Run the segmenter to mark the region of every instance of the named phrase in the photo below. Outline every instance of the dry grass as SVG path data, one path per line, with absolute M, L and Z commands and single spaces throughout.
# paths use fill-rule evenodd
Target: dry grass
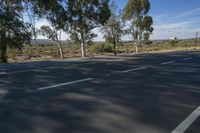
M 15 50 L 9 49 L 8 52 L 9 62 L 20 62 L 27 61 L 46 60 L 59 59 L 59 54 L 57 45 L 39 45 L 37 46 L 39 47 L 26 45 L 23 50 Z M 151 44 L 147 45 L 142 45 L 140 48 L 140 52 L 160 52 L 173 51 L 200 50 L 200 41 L 199 39 L 197 45 L 194 44 L 194 40 L 180 40 L 182 41 L 178 41 L 178 43 L 173 45 L 168 41 L 164 41 Z M 107 55 L 113 55 L 112 50 L 112 44 L 94 44 L 90 46 L 87 46 L 87 50 L 88 56 Z M 64 53 L 64 57 L 66 58 L 79 57 L 81 56 L 81 52 L 80 45 L 63 45 Z M 117 52 L 120 54 L 126 54 L 133 53 L 135 52 L 135 48 L 133 44 L 120 44 L 118 45 L 117 46 Z

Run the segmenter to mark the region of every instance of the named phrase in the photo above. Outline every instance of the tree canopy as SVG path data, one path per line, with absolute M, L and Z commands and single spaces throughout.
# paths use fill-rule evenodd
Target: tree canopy
M 148 13 L 150 9 L 150 4 L 149 0 L 128 0 L 128 2 L 123 11 L 123 20 L 128 21 L 132 22 L 131 23 L 130 27 L 128 31 L 132 34 L 132 38 L 135 42 L 136 49 L 136 53 L 138 53 L 138 46 L 141 45 L 142 40 L 148 40 L 153 31 L 153 26 L 152 28 L 153 22 L 153 21 L 152 17 L 148 15 Z
M 93 32 L 95 28 L 103 26 L 102 30 L 107 41 L 113 43 L 114 52 L 116 55 L 116 45 L 120 40 L 123 32 L 123 28 L 122 21 L 130 22 L 130 27 L 127 31 L 131 34 L 136 47 L 136 51 L 138 51 L 138 46 L 142 44 L 142 41 L 148 41 L 153 31 L 153 21 L 152 17 L 148 15 L 150 8 L 150 4 L 149 0 L 128 0 L 127 4 L 123 9 L 122 13 L 118 13 L 118 11 L 116 8 L 114 0 L 110 4 L 110 0 L 1 0 L 0 3 L 0 50 L 1 58 L 0 62 L 7 62 L 6 52 L 8 47 L 21 49 L 25 43 L 29 43 L 32 37 L 36 40 L 37 34 L 35 25 L 33 26 L 35 22 L 34 18 L 36 17 L 48 20 L 50 27 L 45 26 L 41 27 L 40 32 L 43 35 L 57 42 L 59 48 L 61 59 L 63 59 L 62 47 L 60 42 L 58 38 L 58 32 L 63 31 L 68 34 L 71 42 L 81 43 L 82 58 L 86 56 L 86 51 L 85 47 L 87 44 L 91 44 L 92 40 L 98 35 Z M 25 23 L 24 18 L 24 14 L 26 10 L 30 19 L 30 23 Z
M 86 55 L 85 47 L 86 43 L 90 43 L 92 39 L 97 36 L 92 31 L 94 28 L 105 24 L 105 22 L 109 19 L 110 15 L 109 4 L 109 0 L 51 0 L 44 1 L 40 0 L 35 0 L 37 1 L 33 1 L 34 5 L 34 11 L 38 14 L 42 16 L 46 16 L 47 20 L 49 20 L 51 24 L 53 24 L 57 30 L 59 29 L 63 29 L 64 31 L 69 33 L 72 40 L 72 41 L 81 42 L 82 53 L 82 57 L 85 57 Z
M 114 0 L 113 0 L 110 5 L 111 15 L 109 19 L 103 27 L 102 30 L 103 34 L 104 32 L 104 37 L 106 42 L 113 43 L 114 55 L 118 54 L 116 52 L 116 43 L 119 43 L 120 42 L 123 31 L 123 25 L 121 19 L 121 11 L 119 11 L 117 6 L 116 5 Z
M 85 57 L 86 55 L 85 47 L 86 43 L 86 38 L 93 38 L 92 31 L 95 27 L 97 27 L 101 25 L 104 25 L 109 18 L 111 14 L 109 8 L 109 0 L 68 0 L 68 4 L 67 9 L 68 12 L 70 17 L 69 21 L 70 25 L 70 32 L 77 35 L 77 36 L 81 41 L 82 53 L 82 57 Z
M 7 63 L 7 58 L 6 54 L 7 50 L 8 47 L 12 48 L 16 48 L 20 49 L 22 48 L 24 43 L 29 43 L 31 39 L 31 34 L 29 31 L 29 25 L 25 23 L 24 22 L 21 18 L 21 13 L 23 9 L 21 6 L 22 2 L 18 0 L 13 4 L 11 0 L 4 0 L 0 2 L 0 19 L 1 17 L 0 25 L 0 51 L 1 55 L 0 58 L 0 62 L 5 63 Z

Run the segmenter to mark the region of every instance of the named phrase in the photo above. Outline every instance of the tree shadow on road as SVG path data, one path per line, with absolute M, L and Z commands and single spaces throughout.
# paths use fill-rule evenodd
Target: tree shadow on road
M 199 81 L 200 75 L 199 65 L 190 63 L 183 66 L 177 64 L 166 66 L 156 66 L 146 70 L 134 72 L 128 74 L 110 73 L 106 76 L 109 70 L 120 71 L 130 64 L 131 66 L 131 60 L 127 63 L 123 62 L 114 64 L 110 63 L 91 66 L 86 66 L 79 68 L 62 68 L 43 71 L 35 71 L 27 74 L 6 76 L 0 79 L 0 127 L 2 133 L 70 133 L 128 133 L 132 132 L 137 133 L 166 133 L 170 132 L 195 109 L 199 105 L 200 97 Z M 60 83 L 81 78 L 89 77 L 87 76 L 96 77 L 93 81 L 50 89 L 42 91 L 37 91 L 36 88 L 38 87 Z

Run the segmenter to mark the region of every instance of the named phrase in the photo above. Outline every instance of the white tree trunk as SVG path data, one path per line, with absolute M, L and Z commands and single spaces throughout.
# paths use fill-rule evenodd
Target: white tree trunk
M 63 50 L 60 42 L 57 42 L 58 47 L 59 49 L 60 59 L 63 60 L 64 58 L 63 54 Z
M 85 37 L 83 31 L 81 33 L 81 48 L 82 54 L 82 58 L 86 57 L 86 53 L 85 44 Z
M 139 52 L 138 46 L 135 46 L 136 50 L 136 54 L 140 53 Z
M 58 37 L 57 35 L 56 40 L 59 50 L 60 58 L 62 61 L 64 59 L 62 46 L 61 41 L 59 41 Z M 60 39 L 61 40 L 61 36 Z
M 37 43 L 37 39 L 36 36 L 34 35 L 34 42 L 36 47 L 36 58 L 37 58 L 37 60 L 39 59 L 39 52 L 38 52 L 39 50 L 38 50 L 38 43 Z M 35 32 L 35 31 L 34 31 Z M 34 34 L 35 34 L 35 33 Z
M 139 45 L 139 40 L 137 40 L 135 46 L 136 54 L 140 53 L 139 52 L 139 47 L 138 49 Z

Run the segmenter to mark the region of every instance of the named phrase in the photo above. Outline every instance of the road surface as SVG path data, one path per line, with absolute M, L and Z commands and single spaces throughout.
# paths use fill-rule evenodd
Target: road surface
M 109 58 L 105 57 L 98 58 L 93 60 L 52 62 L 23 63 L 8 65 L 0 65 L 0 132 L 3 133 L 171 133 L 169 132 L 178 133 L 200 133 L 200 112 L 199 108 L 200 104 L 200 52 L 173 52 L 171 53 L 143 54 L 135 56 L 125 56 Z

